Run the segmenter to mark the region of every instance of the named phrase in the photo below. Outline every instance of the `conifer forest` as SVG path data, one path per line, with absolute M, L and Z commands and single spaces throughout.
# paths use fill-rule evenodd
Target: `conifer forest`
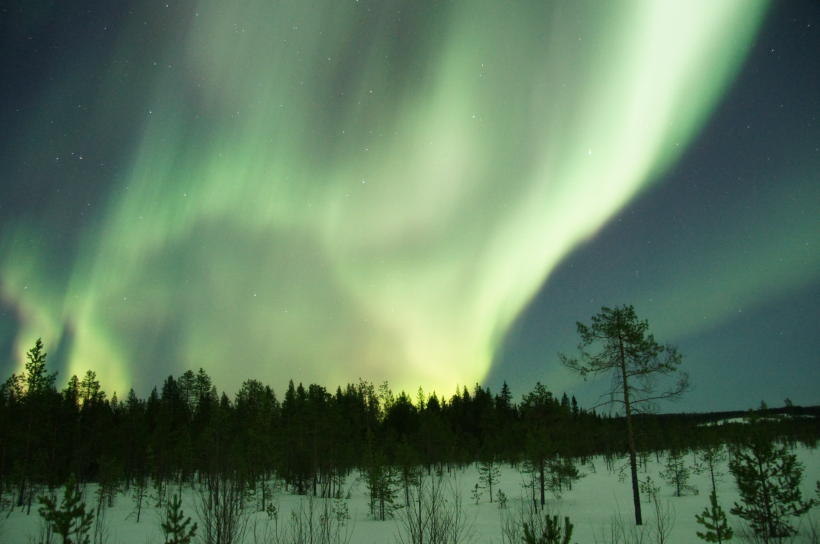
M 27 354 L 26 371 L 8 378 L 0 390 L 0 519 L 15 514 L 54 520 L 60 513 L 59 500 L 69 501 L 78 488 L 90 488 L 76 521 L 77 541 L 66 536 L 64 542 L 82 542 L 82 533 L 99 543 L 109 541 L 92 529 L 95 520 L 119 500 L 134 505 L 128 523 L 148 523 L 148 511 L 164 512 L 165 542 L 243 542 L 248 536 L 247 517 L 250 512 L 266 512 L 269 519 L 277 519 L 278 495 L 309 497 L 309 505 L 290 515 L 290 531 L 269 533 L 267 542 L 337 542 L 350 513 L 341 509 L 354 481 L 361 484 L 368 501 L 368 518 L 402 525 L 397 542 L 467 542 L 473 540 L 426 537 L 421 505 L 425 496 L 462 509 L 465 499 L 444 501 L 442 478 L 470 466 L 478 469 L 472 499 L 511 509 L 514 501 L 498 487 L 503 468 L 522 474 L 518 513 L 504 518 L 509 542 L 558 542 L 573 530 L 571 521 L 549 516 L 552 504 L 592 471 L 619 470 L 625 480 L 629 447 L 625 418 L 580 406 L 574 397 L 552 391 L 540 382 L 517 398 L 505 383 L 497 394 L 484 387 L 460 387 L 450 397 L 417 390 L 413 395 L 364 381 L 330 389 L 318 384 L 288 383 L 280 392 L 253 379 L 247 380 L 233 396 L 220 391 L 203 368 L 167 378 L 144 399 L 131 390 L 122 399 L 103 390 L 92 369 L 58 389 L 57 374 L 48 368 L 44 345 L 39 341 Z M 715 477 L 727 464 L 745 501 L 730 510 L 739 519 L 748 520 L 749 535 L 773 543 L 798 534 L 797 521 L 815 505 L 814 493 L 799 493 L 803 467 L 790 452 L 797 447 L 815 451 L 820 433 L 816 408 L 802 408 L 788 404 L 775 410 L 764 405 L 746 414 L 633 414 L 637 467 L 656 460 L 664 468 L 657 482 L 648 477 L 639 482 L 641 495 L 657 505 L 661 480 L 668 482 L 671 497 L 699 493 L 689 482 L 693 471 L 710 476 L 712 502 L 697 519 L 711 530 L 698 534 L 710 542 L 726 541 L 731 529 L 715 495 Z M 295 535 L 300 515 L 308 526 L 314 516 L 326 524 L 325 539 Z M 58 543 L 59 523 L 50 521 L 33 541 Z M 621 534 L 601 535 L 601 542 L 632 542 L 622 519 Z M 183 519 L 181 496 L 195 495 L 186 515 L 197 512 L 196 523 Z M 457 516 L 448 523 L 458 528 L 466 523 Z M 313 501 L 325 500 L 325 514 Z M 761 507 L 761 488 L 767 496 Z

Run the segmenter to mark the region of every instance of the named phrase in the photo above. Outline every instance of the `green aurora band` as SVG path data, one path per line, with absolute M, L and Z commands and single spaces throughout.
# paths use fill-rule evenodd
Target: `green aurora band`
M 177 62 L 147 83 L 133 82 L 153 99 L 127 173 L 116 179 L 101 221 L 84 235 L 79 249 L 63 264 L 71 277 L 55 284 L 42 264 L 59 257 L 37 252 L 35 241 L 52 235 L 54 226 L 21 219 L 0 238 L 2 298 L 17 308 L 21 326 L 14 341 L 20 358 L 38 336 L 54 351 L 71 329 L 68 374 L 94 369 L 107 390 L 126 391 L 140 374 L 156 374 L 145 357 L 161 350 L 176 368 L 163 368 L 162 375 L 202 366 L 228 391 L 250 377 L 281 384 L 289 378 L 333 386 L 363 378 L 412 391 L 420 385 L 441 391 L 483 379 L 507 330 L 555 266 L 675 160 L 698 131 L 739 68 L 765 10 L 765 3 L 741 1 L 553 2 L 502 3 L 471 0 L 424 7 L 404 3 L 341 1 L 201 1 L 183 26 L 154 31 L 174 34 L 166 46 Z M 128 100 L 111 90 L 122 73 L 101 82 L 89 130 L 102 140 L 117 131 L 116 113 Z M 138 15 L 123 29 L 111 59 L 131 58 L 152 36 Z M 70 79 L 55 83 L 54 97 L 71 90 Z M 54 101 L 43 100 L 40 118 L 50 116 Z

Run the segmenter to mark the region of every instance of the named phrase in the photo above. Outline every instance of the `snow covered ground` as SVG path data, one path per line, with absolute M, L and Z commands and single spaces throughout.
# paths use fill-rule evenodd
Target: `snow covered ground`
M 569 516 L 575 527 L 573 542 L 581 544 L 604 542 L 600 533 L 610 522 L 613 515 L 620 515 L 628 526 L 633 524 L 634 517 L 629 475 L 620 483 L 617 471 L 609 472 L 603 458 L 594 458 L 595 472 L 591 472 L 589 466 L 579 467 L 587 476 L 574 484 L 572 491 L 565 491 L 561 499 L 549 498 L 548 509 L 563 516 Z M 646 471 L 640 470 L 640 479 L 651 476 L 656 485 L 660 485 L 662 503 L 670 505 L 675 514 L 674 526 L 668 544 L 683 544 L 700 542 L 695 533 L 703 528 L 695 522 L 695 516 L 708 505 L 709 479 L 707 474 L 693 475 L 690 482 L 699 488 L 701 494 L 674 497 L 672 488 L 663 483 L 659 473 L 663 468 L 663 457 L 659 465 L 652 455 Z M 131 513 L 134 506 L 130 496 L 120 494 L 114 507 L 107 510 L 105 520 L 108 530 L 107 543 L 112 544 L 138 544 L 163 542 L 159 524 L 159 510 L 146 507 L 138 524 Z M 489 494 L 485 491 L 478 505 L 471 498 L 473 487 L 478 481 L 478 470 L 474 465 L 450 474 L 461 490 L 465 513 L 474 522 L 475 536 L 470 542 L 483 543 L 502 543 L 501 512 L 496 503 L 489 504 Z M 354 484 L 354 478 L 349 478 L 345 486 L 353 488 L 347 504 L 351 517 L 349 524 L 352 529 L 351 544 L 378 544 L 395 542 L 399 526 L 395 520 L 378 521 L 369 516 L 366 489 L 363 483 Z M 3 531 L 0 542 L 10 544 L 34 542 L 41 522 L 34 506 L 29 516 L 17 509 L 6 519 L 7 510 L 2 513 Z M 795 452 L 805 468 L 803 487 L 804 499 L 814 496 L 815 481 L 820 480 L 820 451 L 799 448 Z M 516 506 L 516 498 L 527 492 L 522 486 L 525 477 L 516 469 L 504 466 L 498 488 L 508 496 L 508 509 Z M 723 463 L 722 471 L 726 473 L 718 484 L 719 501 L 727 512 L 739 497 L 732 477 Z M 281 492 L 278 498 L 282 519 L 305 498 Z M 193 491 L 186 489 L 184 500 L 185 515 L 195 518 Z M 643 506 L 645 525 L 652 530 L 653 506 L 644 499 Z M 820 520 L 820 506 L 808 515 Z M 252 515 L 261 523 L 267 516 L 264 512 Z M 90 502 L 93 496 L 94 486 L 88 486 L 86 492 Z M 254 543 L 252 536 L 248 535 L 244 542 Z M 742 521 L 729 515 L 730 521 L 736 523 Z

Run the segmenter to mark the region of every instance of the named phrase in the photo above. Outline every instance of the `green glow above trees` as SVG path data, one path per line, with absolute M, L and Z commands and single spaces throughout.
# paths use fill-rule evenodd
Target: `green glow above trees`
M 40 336 L 56 347 L 67 328 L 74 332 L 68 360 L 70 375 L 94 368 L 107 389 L 125 391 L 137 374 L 151 372 L 146 359 L 159 351 L 179 369 L 206 367 L 221 386 L 232 390 L 246 377 L 344 383 L 366 376 L 404 389 L 449 390 L 457 383 L 481 381 L 506 330 L 558 262 L 599 227 L 682 153 L 740 66 L 766 5 L 760 2 L 643 2 L 606 6 L 593 2 L 510 5 L 467 2 L 397 11 L 361 2 L 201 2 L 188 22 L 156 31 L 170 33 L 165 54 L 176 59 L 146 80 L 135 79 L 128 91 L 152 97 L 129 171 L 119 173 L 101 221 L 89 228 L 60 282 L 46 272 L 58 257 L 40 252 L 36 243 L 55 227 L 20 221 L 1 238 L 2 296 L 21 309 L 20 348 Z M 125 76 L 117 69 L 102 83 L 94 114 L 82 126 L 100 139 L 117 134 L 116 113 L 129 106 L 129 93 L 108 92 Z M 121 30 L 120 44 L 110 58 L 149 62 L 140 52 L 153 37 L 139 21 Z M 79 72 L 56 84 L 54 96 L 68 95 Z M 43 99 L 38 120 L 56 111 L 55 101 Z

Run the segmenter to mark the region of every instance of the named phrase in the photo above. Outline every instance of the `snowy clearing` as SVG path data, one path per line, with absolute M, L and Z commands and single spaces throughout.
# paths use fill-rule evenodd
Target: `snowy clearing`
M 620 482 L 618 470 L 609 471 L 603 458 L 597 456 L 593 460 L 595 471 L 589 464 L 578 468 L 586 475 L 559 499 L 550 496 L 546 510 L 570 518 L 575 527 L 572 541 L 581 544 L 604 542 L 601 531 L 610 523 L 613 515 L 620 515 L 628 527 L 634 524 L 631 489 L 628 471 Z M 639 478 L 650 476 L 660 488 L 661 503 L 669 505 L 674 513 L 674 526 L 667 543 L 682 544 L 700 542 L 695 532 L 703 529 L 694 519 L 709 503 L 708 495 L 711 488 L 708 474 L 692 475 L 690 482 L 698 488 L 699 495 L 674 496 L 672 488 L 664 483 L 659 474 L 663 467 L 663 457 L 657 463 L 653 454 L 646 469 L 639 468 Z M 134 505 L 129 493 L 121 493 L 104 515 L 105 542 L 109 544 L 129 544 L 160 543 L 164 541 L 159 525 L 160 509 L 145 507 L 140 522 L 135 522 Z M 497 502 L 489 503 L 489 494 L 485 489 L 478 505 L 472 498 L 472 491 L 479 478 L 477 466 L 473 465 L 462 469 L 455 469 L 444 479 L 461 491 L 464 512 L 474 525 L 474 535 L 467 543 L 504 543 L 501 529 L 502 513 Z M 352 530 L 350 544 L 379 544 L 396 542 L 400 526 L 396 520 L 378 521 L 370 517 L 365 485 L 353 475 L 346 482 L 346 488 L 350 489 L 350 499 L 345 501 L 351 517 L 347 529 Z M 33 505 L 30 516 L 16 508 L 6 519 L 6 510 L 0 519 L 3 531 L 0 541 L 7 544 L 35 542 L 42 522 Z M 494 492 L 495 499 L 499 489 L 508 497 L 507 510 L 511 511 L 521 504 L 521 496 L 532 492 L 522 486 L 528 476 L 505 464 L 502 468 L 500 482 Z M 815 481 L 820 480 L 820 451 L 799 447 L 794 451 L 804 466 L 803 498 L 813 497 Z M 724 462 L 720 468 L 724 475 L 718 485 L 719 502 L 727 512 L 739 497 L 732 478 Z M 280 491 L 277 497 L 281 520 L 288 519 L 291 511 L 307 498 Z M 185 514 L 196 520 L 194 491 L 187 486 L 183 493 Z M 643 508 L 646 531 L 653 531 L 653 507 L 644 497 Z M 264 511 L 250 514 L 251 527 L 255 519 L 258 532 L 269 517 Z M 96 485 L 88 485 L 85 490 L 87 504 L 92 501 Z M 820 520 L 820 507 L 815 507 L 808 516 Z M 743 521 L 728 514 L 731 523 L 737 527 Z M 255 543 L 250 529 L 243 543 Z M 403 502 L 403 493 L 398 493 L 397 503 Z M 627 464 L 628 458 L 618 461 L 618 466 Z M 693 458 L 690 452 L 688 459 L 690 466 Z

